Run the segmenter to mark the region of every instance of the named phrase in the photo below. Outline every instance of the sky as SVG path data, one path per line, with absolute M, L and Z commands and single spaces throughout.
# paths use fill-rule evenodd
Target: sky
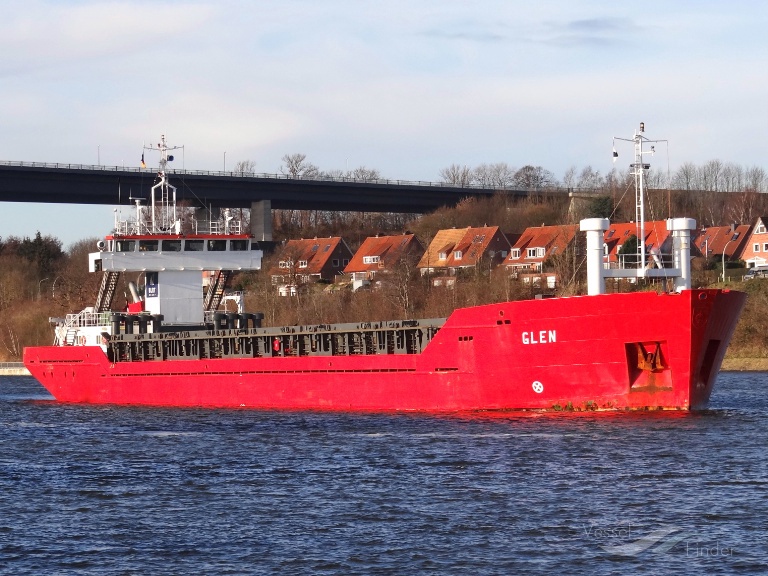
M 699 165 L 713 159 L 768 168 L 764 144 L 768 126 L 768 36 L 768 1 L 648 0 L 643 3 L 559 0 L 536 2 L 512 0 L 300 0 L 262 1 L 254 0 L 0 1 L 0 160 L 137 167 L 145 144 L 157 143 L 163 133 L 171 145 L 185 146 L 174 167 L 192 170 L 231 170 L 237 161 L 254 161 L 256 172 L 278 173 L 284 154 L 302 153 L 321 170 L 375 168 L 387 179 L 436 181 L 445 166 L 505 162 L 515 169 L 528 164 L 544 166 L 560 179 L 570 166 L 610 172 L 613 136 L 630 138 L 642 120 L 648 137 L 669 140 L 669 157 L 657 160 L 674 168 L 688 161 Z M 0 237 L 53 235 L 67 247 L 77 240 L 108 234 L 113 222 L 112 207 L 0 203 Z

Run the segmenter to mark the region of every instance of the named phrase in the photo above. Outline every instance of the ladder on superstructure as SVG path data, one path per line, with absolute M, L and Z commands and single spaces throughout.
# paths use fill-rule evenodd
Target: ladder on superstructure
M 95 312 L 104 312 L 109 310 L 115 293 L 120 275 L 120 272 L 114 271 L 105 271 L 102 280 L 97 297 L 95 308 Z
M 204 306 L 204 311 L 212 311 L 217 310 L 222 300 L 227 282 L 232 272 L 228 270 L 221 270 L 216 272 L 215 277 L 212 279 L 205 297 Z

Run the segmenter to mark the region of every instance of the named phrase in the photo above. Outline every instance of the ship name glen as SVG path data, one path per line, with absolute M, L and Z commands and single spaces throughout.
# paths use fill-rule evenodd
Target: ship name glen
M 528 331 L 522 333 L 522 343 L 526 345 L 533 344 L 543 344 L 556 342 L 556 330 L 542 330 L 540 331 Z

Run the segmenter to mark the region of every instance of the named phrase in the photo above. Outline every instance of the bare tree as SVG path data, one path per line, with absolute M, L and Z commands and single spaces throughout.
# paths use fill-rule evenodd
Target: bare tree
M 238 161 L 235 166 L 234 172 L 241 175 L 251 175 L 255 174 L 256 162 L 251 160 L 244 160 L 242 161 Z
M 744 180 L 746 189 L 761 193 L 767 191 L 766 186 L 768 183 L 768 179 L 766 175 L 766 171 L 762 168 L 757 166 L 753 166 L 745 170 Z
M 472 170 L 472 181 L 479 186 L 485 188 L 503 188 L 511 186 L 514 178 L 515 170 L 503 162 L 491 164 L 482 164 Z
M 741 192 L 744 188 L 744 171 L 743 167 L 734 163 L 726 163 L 723 169 L 721 178 L 722 182 L 722 191 L 727 192 Z
M 381 179 L 381 175 L 379 171 L 375 169 L 368 168 L 364 166 L 360 166 L 349 173 L 348 176 L 355 180 L 368 181 L 375 181 Z
M 279 169 L 281 173 L 293 179 L 313 179 L 318 177 L 320 172 L 316 166 L 306 161 L 306 154 L 296 153 L 294 154 L 286 154 L 281 158 L 284 163 Z
M 692 191 L 698 188 L 697 175 L 698 170 L 695 164 L 689 162 L 680 166 L 672 178 L 672 187 L 678 190 Z
M 472 181 L 472 171 L 467 165 L 461 166 L 457 164 L 453 164 L 448 167 L 441 170 L 440 175 L 441 180 L 445 183 L 461 187 L 466 187 L 470 185 Z
M 600 191 L 604 186 L 605 182 L 603 177 L 599 171 L 595 170 L 590 166 L 586 166 L 579 174 L 577 182 L 577 188 L 585 190 Z
M 577 170 L 575 166 L 570 166 L 566 171 L 563 177 L 562 183 L 564 187 L 570 189 L 574 188 L 577 184 L 576 176 Z
M 526 165 L 518 170 L 515 174 L 514 179 L 514 185 L 526 189 L 532 190 L 541 189 L 553 186 L 557 184 L 554 174 L 540 166 Z

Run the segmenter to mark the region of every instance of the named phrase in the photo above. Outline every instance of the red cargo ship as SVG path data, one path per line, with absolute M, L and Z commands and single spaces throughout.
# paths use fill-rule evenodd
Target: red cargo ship
M 723 289 L 690 289 L 690 233 L 696 223 L 684 217 L 667 221 L 675 246 L 675 267 L 606 270 L 603 264 L 603 234 L 609 225 L 606 219 L 587 219 L 580 226 L 587 234 L 589 295 L 502 303 L 455 310 L 447 319 L 416 320 L 334 325 L 261 327 L 259 314 L 214 312 L 224 296 L 223 286 L 230 270 L 259 268 L 261 256 L 257 243 L 240 232 L 225 215 L 223 228 L 183 235 L 175 215 L 175 189 L 166 182 L 167 147 L 162 139 L 159 182 L 153 189 L 151 218 L 138 207 L 134 223 L 116 222 L 116 230 L 91 257 L 91 271 L 103 271 L 104 277 L 96 306 L 59 322 L 54 346 L 25 348 L 24 362 L 31 373 L 61 402 L 283 409 L 453 411 L 472 410 L 515 410 L 698 409 L 707 405 L 723 358 L 747 295 Z M 675 292 L 604 294 L 606 276 L 674 278 Z M 145 271 L 144 296 L 132 285 L 135 301 L 126 313 L 108 310 L 120 272 Z M 645 142 L 642 130 L 634 135 L 639 215 L 638 226 L 641 231 Z M 215 271 L 206 295 L 201 294 L 202 271 Z M 640 242 L 638 262 L 645 263 L 645 246 Z

